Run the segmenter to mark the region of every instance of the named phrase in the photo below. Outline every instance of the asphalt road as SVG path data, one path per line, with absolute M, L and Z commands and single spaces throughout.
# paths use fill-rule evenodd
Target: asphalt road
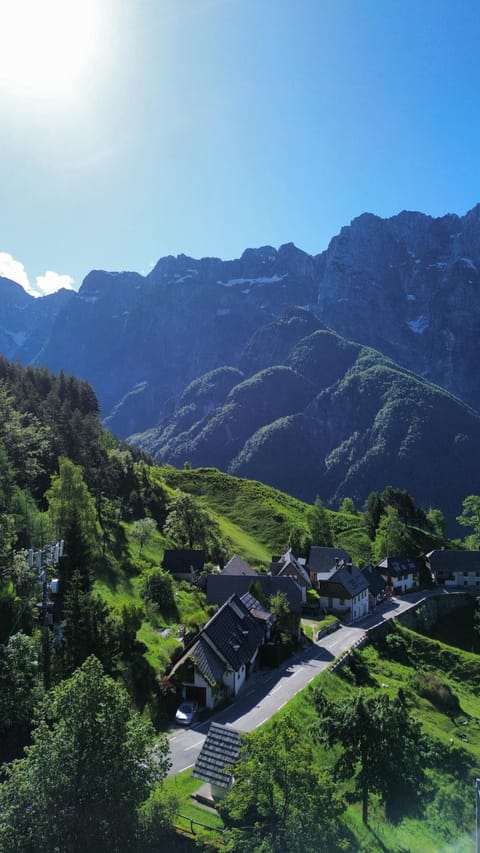
M 310 645 L 294 654 L 279 668 L 272 670 L 260 670 L 253 674 L 229 707 L 213 715 L 205 722 L 196 724 L 185 730 L 176 727 L 169 735 L 172 765 L 168 775 L 173 775 L 194 765 L 212 721 L 230 725 L 241 732 L 250 732 L 264 723 L 335 659 L 352 647 L 365 636 L 367 630 L 408 610 L 425 597 L 440 592 L 428 593 L 423 591 L 398 598 L 393 598 L 379 607 L 374 613 L 352 624 L 345 624 L 339 629 L 316 644 Z

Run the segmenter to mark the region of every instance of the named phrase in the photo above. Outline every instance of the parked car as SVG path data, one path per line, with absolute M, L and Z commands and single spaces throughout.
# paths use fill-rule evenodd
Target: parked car
M 176 712 L 175 717 L 176 724 L 189 725 L 194 721 L 198 708 L 198 703 L 194 701 L 188 700 L 181 703 Z

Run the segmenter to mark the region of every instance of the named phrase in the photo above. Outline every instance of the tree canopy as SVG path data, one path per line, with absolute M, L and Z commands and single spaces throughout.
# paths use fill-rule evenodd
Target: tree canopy
M 398 555 L 408 553 L 411 546 L 411 542 L 408 528 L 401 522 L 398 511 L 392 506 L 387 506 L 385 512 L 382 516 L 379 523 L 376 534 L 373 547 L 373 552 L 376 559 L 379 560 L 386 556 Z
M 71 677 L 54 688 L 40 705 L 31 745 L 27 747 L 25 757 L 8 766 L 6 780 L 0 787 L 0 849 L 5 853 L 47 853 L 59 849 L 64 853 L 83 853 L 87 851 L 124 851 L 130 849 L 138 829 L 138 808 L 147 798 L 153 784 L 165 776 L 169 766 L 167 738 L 157 738 L 154 753 L 154 734 L 152 726 L 132 711 L 126 692 L 109 677 L 105 676 L 98 660 L 91 656 Z
M 178 491 L 170 505 L 164 526 L 164 534 L 169 537 L 174 544 L 181 548 L 192 549 L 196 548 L 205 549 L 211 557 L 218 556 L 222 549 L 221 535 L 219 526 L 209 513 L 202 509 L 191 495 Z
M 469 539 L 473 549 L 480 547 L 480 496 L 474 495 L 468 495 L 463 502 L 463 511 L 457 518 L 458 523 L 464 526 L 470 527 L 473 529 L 473 533 Z
M 375 791 L 387 806 L 387 813 L 392 813 L 398 800 L 403 803 L 412 797 L 412 792 L 417 795 L 425 781 L 426 742 L 418 723 L 410 717 L 403 695 L 401 691 L 393 701 L 386 695 L 365 695 L 361 692 L 356 696 L 337 702 L 330 701 L 320 689 L 315 692 L 315 706 L 320 719 L 316 729 L 316 735 L 328 749 L 339 743 L 343 749 L 334 764 L 334 775 L 341 779 L 353 779 L 355 793 L 361 798 L 363 823 L 368 824 L 369 795 Z
M 305 739 L 304 733 L 289 715 L 285 715 L 273 728 L 263 729 L 245 737 L 239 760 L 234 769 L 234 784 L 232 790 L 221 803 L 221 812 L 229 828 L 226 834 L 227 850 L 237 853 L 251 853 L 252 849 L 266 853 L 334 853 L 340 846 L 342 835 L 338 819 L 344 809 L 327 774 L 319 771 L 315 766 L 312 748 Z
M 309 510 L 308 517 L 312 540 L 312 545 L 329 546 L 333 546 L 333 541 L 330 523 L 328 514 L 319 497 L 317 497 L 312 508 Z

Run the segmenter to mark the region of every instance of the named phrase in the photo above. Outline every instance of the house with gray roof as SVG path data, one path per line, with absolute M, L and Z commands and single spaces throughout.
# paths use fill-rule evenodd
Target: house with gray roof
M 206 554 L 204 550 L 196 549 L 166 549 L 163 556 L 162 567 L 178 580 L 190 580 L 203 571 L 206 558 Z
M 212 708 L 225 698 L 236 695 L 243 685 L 252 670 L 260 647 L 265 639 L 265 628 L 250 612 L 238 595 L 232 594 L 222 605 L 190 643 L 176 663 L 167 677 L 176 684 L 181 697 L 197 701 L 201 706 Z
M 227 563 L 222 570 L 221 575 L 243 576 L 257 576 L 258 572 L 254 569 L 242 558 L 239 555 L 235 554 Z
M 225 725 L 212 722 L 194 767 L 192 775 L 196 778 L 204 781 L 210 787 L 205 796 L 211 795 L 211 799 L 217 801 L 223 798 L 231 789 L 233 782 L 232 768 L 239 758 L 241 742 L 240 737 L 240 732 Z
M 440 549 L 429 552 L 425 557 L 425 562 L 434 582 L 447 587 L 461 588 L 478 592 L 480 585 L 480 551 L 471 551 Z
M 255 619 L 261 624 L 264 630 L 266 640 L 270 639 L 271 630 L 275 622 L 275 616 L 262 604 L 253 596 L 251 592 L 247 592 L 240 596 L 241 600 Z
M 280 592 L 285 593 L 291 613 L 300 615 L 302 608 L 302 590 L 292 577 L 273 577 L 264 573 L 258 573 L 255 577 L 249 576 L 237 576 L 212 573 L 208 575 L 206 591 L 208 603 L 221 605 L 234 593 L 240 596 L 258 586 L 261 591 L 261 600 L 267 600 L 270 596 Z M 252 593 L 258 598 L 255 592 Z
M 417 587 L 419 580 L 419 576 L 423 566 L 421 559 L 404 556 L 387 556 L 376 567 L 383 577 L 393 594 L 407 592 Z
M 341 562 L 347 564 L 351 562 L 351 556 L 342 548 L 322 546 L 311 546 L 309 556 L 307 563 L 307 570 L 313 586 L 318 589 L 321 581 L 327 580 L 334 574 Z
M 350 562 L 340 564 L 328 580 L 321 581 L 319 589 L 321 606 L 328 610 L 346 617 L 347 621 L 352 621 L 368 614 L 369 604 L 369 598 L 368 583 L 360 570 Z
M 272 561 L 270 568 L 271 576 L 280 577 L 292 577 L 300 587 L 302 591 L 302 602 L 306 603 L 306 590 L 311 588 L 312 584 L 308 573 L 304 567 L 289 548 L 278 560 Z

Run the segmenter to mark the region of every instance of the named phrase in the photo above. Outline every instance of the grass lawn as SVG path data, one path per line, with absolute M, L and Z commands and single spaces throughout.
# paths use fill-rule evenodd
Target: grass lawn
M 236 553 L 248 562 L 254 567 L 260 568 L 270 566 L 272 556 L 267 548 L 259 542 L 241 527 L 225 516 L 216 511 L 213 513 L 218 523 L 222 533 L 231 545 L 232 551 Z
M 192 767 L 174 776 L 168 778 L 162 783 L 165 789 L 179 796 L 179 813 L 175 818 L 175 824 L 187 829 L 191 828 L 190 821 L 194 821 L 193 829 L 196 834 L 202 834 L 209 829 L 222 829 L 224 825 L 220 815 L 215 811 L 198 804 L 191 800 L 191 795 L 200 789 L 203 783 L 192 776 Z

